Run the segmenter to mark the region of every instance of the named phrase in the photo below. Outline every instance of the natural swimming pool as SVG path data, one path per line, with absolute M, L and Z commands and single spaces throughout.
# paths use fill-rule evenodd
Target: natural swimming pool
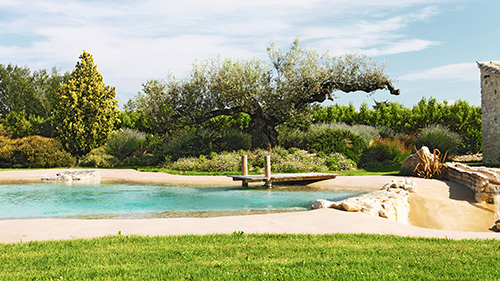
M 18 184 L 0 185 L 0 219 L 57 218 L 85 218 L 89 219 L 106 218 L 143 218 L 166 217 L 209 216 L 232 214 L 241 214 L 308 210 L 316 199 L 326 199 L 336 201 L 359 195 L 360 193 L 317 190 L 306 190 L 302 187 L 276 187 L 272 189 L 231 187 L 232 188 L 212 188 L 206 187 L 200 188 L 151 185 L 111 184 L 82 184 L 43 183 L 39 184 Z

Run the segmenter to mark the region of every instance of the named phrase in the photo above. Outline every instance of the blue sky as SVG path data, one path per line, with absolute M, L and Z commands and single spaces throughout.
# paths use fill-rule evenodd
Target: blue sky
M 91 53 L 107 85 L 116 86 L 118 99 L 121 105 L 141 90 L 141 84 L 151 79 L 163 79 L 170 73 L 183 77 L 191 68 L 192 62 L 218 56 L 237 58 L 266 57 L 266 47 L 272 41 L 287 48 L 297 36 L 304 46 L 337 55 L 353 52 L 370 55 L 376 61 L 385 62 L 396 87 L 401 89 L 401 96 L 391 96 L 385 91 L 378 91 L 371 95 L 359 92 L 350 94 L 336 93 L 337 102 L 345 104 L 352 102 L 356 106 L 364 102 L 392 100 L 412 107 L 423 97 L 433 97 L 440 101 L 465 100 L 474 105 L 480 105 L 479 71 L 475 61 L 500 60 L 500 32 L 498 21 L 500 1 L 496 0 L 314 0 L 305 1 L 293 0 L 223 0 L 219 1 L 189 0 L 109 1 L 1 0 L 0 5 L 0 64 L 13 64 L 27 66 L 32 70 L 56 67 L 64 72 L 72 70 L 84 49 Z

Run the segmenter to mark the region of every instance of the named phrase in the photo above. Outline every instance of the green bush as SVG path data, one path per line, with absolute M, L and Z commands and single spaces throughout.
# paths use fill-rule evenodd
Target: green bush
M 0 136 L 0 167 L 5 168 L 13 167 L 13 158 L 14 154 L 16 151 L 16 141 L 4 136 Z
M 236 171 L 240 170 L 241 164 L 241 159 L 238 155 L 226 153 L 215 155 L 211 155 L 210 159 L 200 163 L 200 168 L 202 171 L 213 172 Z
M 373 167 L 390 165 L 397 164 L 402 164 L 407 157 L 412 153 L 412 149 L 408 148 L 403 141 L 386 138 L 376 138 L 370 145 L 363 153 L 362 158 L 361 156 L 360 166 L 365 167 Z
M 186 171 L 209 172 L 236 172 L 240 170 L 241 162 L 239 155 L 236 155 L 236 153 L 224 153 L 214 156 L 213 154 L 211 158 L 208 158 L 203 155 L 196 157 L 191 157 L 181 158 L 174 162 L 165 165 L 167 168 L 180 171 Z
M 329 170 L 332 171 L 347 171 L 352 170 L 356 168 L 356 163 L 342 154 L 338 153 L 335 153 L 328 156 L 325 163 Z
M 367 146 L 367 144 L 363 138 L 348 127 L 336 126 L 322 126 L 311 130 L 306 141 L 305 148 L 306 150 L 316 152 L 322 152 L 326 154 L 340 153 L 346 156 L 356 162 L 359 162 L 362 153 Z
M 104 146 L 105 151 L 109 154 L 119 159 L 119 160 L 123 160 L 128 157 L 130 157 L 145 145 L 146 141 L 146 137 L 145 133 L 132 129 L 127 128 L 114 131 L 108 136 L 106 143 Z
M 381 126 L 377 126 L 376 128 L 378 132 L 378 136 L 382 138 L 387 138 L 396 139 L 397 137 L 397 135 L 395 131 L 389 127 L 384 125 L 379 125 Z M 373 139 L 375 139 L 374 137 Z
M 464 145 L 460 147 L 458 153 L 476 153 L 481 151 L 481 106 L 471 106 L 465 101 L 460 100 L 452 104 L 445 102 L 439 103 L 436 99 L 432 98 L 428 99 L 422 98 L 420 102 L 412 108 L 406 108 L 400 104 L 392 102 L 378 102 L 372 109 L 365 103 L 360 106 L 359 110 L 356 110 L 352 104 L 348 106 L 344 105 L 333 105 L 326 107 L 318 107 L 312 113 L 314 122 L 319 123 L 345 123 L 350 125 L 361 124 L 376 126 L 386 126 L 390 128 L 398 134 L 411 134 L 420 131 L 429 124 L 439 124 L 460 135 L 463 140 Z M 386 138 L 395 138 L 396 136 L 386 134 L 380 131 L 380 136 Z
M 294 147 L 299 148 L 304 146 L 304 141 L 306 137 L 307 133 L 299 129 L 284 127 L 286 126 L 279 126 L 277 127 L 278 137 L 278 142 L 280 146 L 284 148 L 289 149 Z
M 192 156 L 197 157 L 200 155 L 207 155 L 213 152 L 232 151 L 236 151 L 240 149 L 247 150 L 251 148 L 251 136 L 235 129 L 230 129 L 223 131 L 217 131 L 209 129 L 194 129 L 183 133 L 179 133 L 162 147 L 157 150 L 156 154 L 160 153 L 163 158 L 168 155 L 174 160 L 184 157 L 188 157 Z
M 286 173 L 313 172 L 324 172 L 328 171 L 328 167 L 325 164 L 325 158 L 309 154 L 307 151 L 301 150 L 296 151 L 293 153 L 284 153 L 279 149 L 274 149 L 270 156 L 272 165 L 272 171 L 279 173 L 281 172 Z
M 156 161 L 152 154 L 146 154 L 146 148 L 149 140 L 157 141 L 157 138 L 153 137 L 147 138 L 146 134 L 132 129 L 119 129 L 111 133 L 105 145 L 92 150 L 79 160 L 79 166 L 90 167 L 101 167 L 146 166 L 158 164 L 161 161 Z
M 92 150 L 83 157 L 81 158 L 79 162 L 79 166 L 88 167 L 99 167 L 106 168 L 115 167 L 118 163 L 118 159 L 117 159 L 113 156 L 107 153 L 105 148 L 103 146 L 99 147 Z
M 343 126 L 344 128 L 349 130 L 356 134 L 362 138 L 365 144 L 367 144 L 374 139 L 380 136 L 380 131 L 384 132 L 384 130 L 378 127 L 375 127 L 367 125 L 357 124 L 359 125 L 355 125 L 349 126 L 345 125 Z
M 441 125 L 429 125 L 423 129 L 421 133 L 417 136 L 416 145 L 418 148 L 424 145 L 428 147 L 430 151 L 437 149 L 443 154 L 447 153 L 449 157 L 455 155 L 463 146 L 460 135 L 451 131 L 447 128 Z
M 30 136 L 18 139 L 8 139 L 10 138 L 0 136 L 0 166 L 3 167 L 28 168 L 42 168 L 65 167 L 72 167 L 75 163 L 75 159 L 67 152 L 63 150 L 60 142 L 55 139 L 48 138 L 40 136 Z
M 193 157 L 186 157 L 184 158 L 180 158 L 174 162 L 166 163 L 165 167 L 169 168 L 170 169 L 181 171 L 203 171 L 201 168 L 201 162 L 199 158 Z
M 273 173 L 318 172 L 324 172 L 330 170 L 340 171 L 341 170 L 350 170 L 355 168 L 355 163 L 344 156 L 340 154 L 334 154 L 327 156 L 320 156 L 311 154 L 306 151 L 295 148 L 287 150 L 278 147 L 270 151 L 259 149 L 253 151 L 239 151 L 229 153 L 225 152 L 216 155 L 212 154 L 209 158 L 205 156 L 181 158 L 176 161 L 165 164 L 165 167 L 175 170 L 184 171 L 213 172 L 232 172 L 239 173 L 241 166 L 241 155 L 246 154 L 248 158 L 249 171 L 256 173 L 263 173 L 264 163 L 264 156 L 270 155 Z

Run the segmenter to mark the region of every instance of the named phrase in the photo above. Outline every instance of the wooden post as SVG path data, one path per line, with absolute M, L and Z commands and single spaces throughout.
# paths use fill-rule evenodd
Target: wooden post
M 271 177 L 271 167 L 270 156 L 265 156 L 265 184 L 268 188 L 272 188 Z
M 248 163 L 247 159 L 248 159 L 247 155 L 242 155 L 241 160 L 242 158 L 242 167 L 241 165 L 242 172 L 242 176 L 247 176 L 248 174 Z M 248 187 L 248 183 L 244 178 L 242 181 L 242 186 L 244 187 Z
M 242 171 L 242 175 L 245 176 L 249 175 L 248 174 L 248 163 L 247 159 L 248 159 L 247 155 L 242 155 L 241 157 L 242 161 L 242 165 L 241 167 Z

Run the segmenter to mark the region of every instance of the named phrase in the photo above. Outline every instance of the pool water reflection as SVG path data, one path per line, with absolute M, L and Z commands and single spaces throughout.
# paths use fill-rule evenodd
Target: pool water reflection
M 231 188 L 199 188 L 150 185 L 106 184 L 75 184 L 71 185 L 60 183 L 42 184 L 20 184 L 0 185 L 0 219 L 55 218 L 138 218 L 192 216 L 211 216 L 231 214 L 259 213 L 300 210 L 308 210 L 316 199 L 326 199 L 336 201 L 359 195 L 360 193 L 327 191 L 312 191 L 297 187 L 276 187 L 272 189 L 235 187 Z

